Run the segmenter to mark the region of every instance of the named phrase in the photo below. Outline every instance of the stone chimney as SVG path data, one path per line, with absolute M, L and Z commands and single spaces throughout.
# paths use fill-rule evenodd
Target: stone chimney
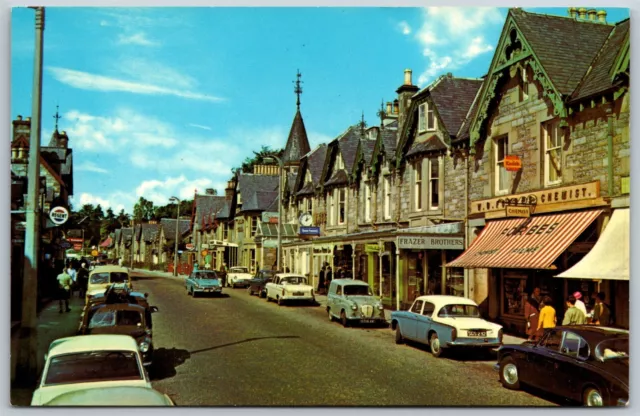
M 236 185 L 236 181 L 235 180 L 232 180 L 228 181 L 227 186 L 225 189 L 225 200 L 230 201 L 232 200 Z
M 12 121 L 13 127 L 13 134 L 12 141 L 17 139 L 18 135 L 25 135 L 28 141 L 30 138 L 30 134 L 31 122 L 29 116 L 25 121 L 21 115 L 18 115 L 16 119 Z
M 256 175 L 262 175 L 277 176 L 279 173 L 279 166 L 277 165 L 269 164 L 271 165 L 266 165 L 256 164 L 253 168 L 253 174 Z
M 578 10 L 579 16 L 579 18 L 583 20 L 586 20 L 587 16 L 587 9 L 585 8 L 581 8 Z
M 607 12 L 605 10 L 601 10 L 597 12 L 598 20 L 601 23 L 606 23 Z
M 386 114 L 388 115 L 392 114 L 392 104 L 391 102 L 387 102 L 386 105 Z
M 589 9 L 587 12 L 589 20 L 594 22 L 596 21 L 596 17 L 597 11 L 594 9 Z
M 397 116 L 399 112 L 399 101 L 396 99 L 393 104 L 393 114 L 395 114 Z
M 402 85 L 411 86 L 412 84 L 412 70 L 410 69 L 405 69 L 404 74 L 404 84 Z
M 571 7 L 568 9 L 568 13 L 571 18 L 577 18 L 577 8 L 575 7 Z

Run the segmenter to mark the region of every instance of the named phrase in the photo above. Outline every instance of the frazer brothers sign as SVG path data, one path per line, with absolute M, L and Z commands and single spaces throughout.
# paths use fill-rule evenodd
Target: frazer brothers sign
M 445 237 L 435 236 L 408 236 L 406 237 L 398 237 L 398 248 L 403 249 L 443 249 L 464 250 L 464 237 L 453 237 L 449 236 Z

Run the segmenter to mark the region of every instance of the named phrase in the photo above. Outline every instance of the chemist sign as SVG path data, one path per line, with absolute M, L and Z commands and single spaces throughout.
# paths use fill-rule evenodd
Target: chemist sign
M 61 206 L 57 206 L 57 207 L 52 208 L 49 213 L 50 220 L 55 224 L 57 225 L 61 225 L 65 223 L 68 219 L 69 217 L 69 211 L 65 208 Z

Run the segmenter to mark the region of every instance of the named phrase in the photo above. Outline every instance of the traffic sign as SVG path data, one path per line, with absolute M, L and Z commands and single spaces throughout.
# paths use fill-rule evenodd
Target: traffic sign
M 302 235 L 320 235 L 320 228 L 318 227 L 307 227 L 301 226 L 299 229 L 299 234 Z
M 93 257 L 97 257 L 99 254 L 100 253 L 96 250 L 92 250 L 91 253 L 91 254 Z
M 61 206 L 57 206 L 57 207 L 52 208 L 49 213 L 49 216 L 52 222 L 57 225 L 61 225 L 63 224 L 68 220 L 69 216 L 69 212 L 66 208 Z

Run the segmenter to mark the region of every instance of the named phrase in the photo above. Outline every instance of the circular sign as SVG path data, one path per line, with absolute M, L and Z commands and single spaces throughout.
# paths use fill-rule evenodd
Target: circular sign
M 186 249 L 189 250 L 193 250 L 195 246 L 193 245 L 195 244 L 187 243 L 185 246 Z
M 206 250 L 202 250 L 201 255 L 203 256 L 207 256 L 208 254 L 208 250 L 204 249 Z
M 58 206 L 51 209 L 49 215 L 51 221 L 57 225 L 61 225 L 63 224 L 68 220 L 69 216 L 69 212 L 66 208 L 61 206 Z
M 99 254 L 97 250 L 92 250 L 91 254 L 93 257 L 97 257 L 98 255 Z

